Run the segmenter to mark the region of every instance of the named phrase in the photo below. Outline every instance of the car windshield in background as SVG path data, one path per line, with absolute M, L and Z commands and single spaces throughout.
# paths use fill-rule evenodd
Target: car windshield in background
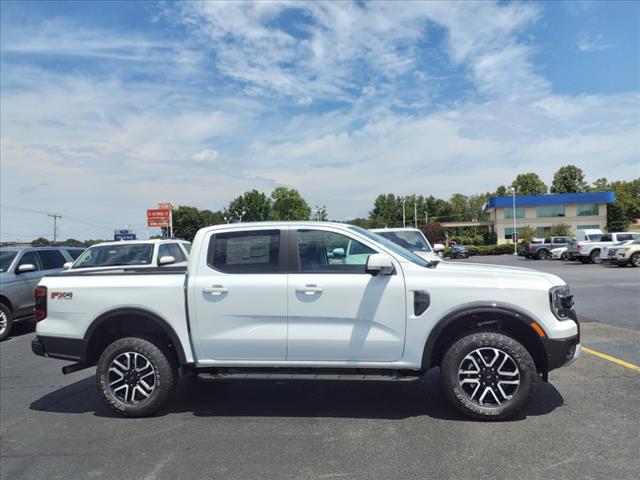
M 408 250 L 413 251 L 431 252 L 432 251 L 428 244 L 420 233 L 415 231 L 383 231 L 381 232 L 375 232 L 379 235 L 395 243 Z
M 6 272 L 9 268 L 11 264 L 17 253 L 18 252 L 8 251 L 1 251 L 0 254 L 0 272 Z
M 361 234 L 377 243 L 381 244 L 393 252 L 414 263 L 421 266 L 427 266 L 434 264 L 425 260 L 416 255 L 410 251 L 383 237 L 375 233 L 357 226 L 350 226 L 349 228 Z
M 153 244 L 123 244 L 121 245 L 108 245 L 91 247 L 82 254 L 74 264 L 72 268 L 84 268 L 114 266 L 141 265 L 151 264 L 153 250 Z

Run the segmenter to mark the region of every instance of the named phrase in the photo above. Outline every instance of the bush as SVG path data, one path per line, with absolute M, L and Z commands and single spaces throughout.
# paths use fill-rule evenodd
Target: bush
M 513 244 L 499 244 L 501 245 L 479 246 L 465 246 L 468 251 L 470 256 L 481 256 L 498 255 L 513 254 L 514 250 L 513 248 Z M 446 247 L 443 254 L 446 258 L 451 256 L 451 247 Z

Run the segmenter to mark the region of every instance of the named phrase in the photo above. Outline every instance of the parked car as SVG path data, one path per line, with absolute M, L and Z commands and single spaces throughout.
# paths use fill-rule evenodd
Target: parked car
M 34 297 L 33 293 L 37 284 L 44 275 L 61 271 L 65 262 L 72 261 L 85 249 L 81 248 L 50 246 L 43 247 L 33 246 L 0 247 L 0 341 L 5 339 L 11 332 L 14 322 L 33 318 Z
M 174 239 L 156 239 L 152 240 L 139 240 L 104 242 L 91 246 L 72 264 L 66 264 L 65 268 L 71 269 L 130 268 L 148 268 L 162 266 L 186 266 L 190 248 L 190 243 L 184 240 Z
M 612 245 L 607 245 L 603 246 L 600 253 L 600 257 L 603 262 L 609 261 L 610 257 L 610 253 L 611 249 L 615 250 L 619 247 L 633 243 L 636 240 L 632 239 L 622 241 L 615 243 Z
M 526 254 L 528 250 L 528 245 L 531 244 L 540 244 L 544 243 L 544 239 L 542 238 L 534 238 L 529 242 L 527 242 L 522 244 L 517 248 L 517 252 L 518 256 L 526 256 Z
M 640 238 L 637 238 L 632 242 L 619 247 L 609 249 L 609 261 L 620 266 L 625 266 L 628 264 L 634 267 L 640 267 Z
M 569 256 L 567 252 L 567 246 L 563 247 L 561 247 L 555 248 L 551 250 L 551 254 L 550 259 L 568 260 Z
M 576 260 L 580 258 L 580 255 L 578 249 L 578 243 L 587 241 L 591 242 L 600 241 L 602 237 L 603 233 L 600 229 L 577 229 L 574 241 L 569 243 L 567 246 L 567 251 L 570 260 Z
M 469 258 L 469 252 L 464 246 L 458 245 L 453 245 L 451 248 L 451 258 L 454 259 L 461 258 L 465 259 Z
M 388 228 L 386 229 L 372 229 L 372 231 L 383 237 L 388 239 L 414 253 L 425 260 L 432 261 L 443 261 L 432 248 L 428 240 L 420 229 L 410 228 Z
M 555 236 L 551 237 L 545 238 L 543 243 L 538 244 L 536 243 L 532 243 L 528 245 L 525 257 L 530 259 L 545 260 L 551 255 L 551 250 L 555 248 L 566 247 L 571 239 L 571 237 L 563 236 Z
M 633 240 L 640 238 L 640 232 L 616 232 L 602 235 L 599 241 L 581 241 L 577 243 L 576 252 L 571 254 L 584 263 L 593 263 L 597 264 L 601 263 L 601 252 L 604 247 L 610 247 L 617 243 Z
M 417 381 L 427 369 L 438 366 L 447 399 L 461 412 L 473 418 L 492 420 L 509 418 L 526 405 L 540 376 L 546 381 L 548 372 L 576 359 L 580 351 L 579 330 L 570 289 L 558 276 L 534 270 L 451 262 L 429 262 L 377 234 L 353 225 L 315 222 L 266 222 L 218 225 L 201 229 L 196 235 L 186 271 L 156 268 L 152 273 L 138 270 L 71 271 L 43 278 L 36 290 L 37 335 L 31 343 L 34 354 L 77 362 L 62 369 L 65 374 L 95 365 L 99 395 L 110 408 L 124 416 L 137 417 L 153 414 L 166 403 L 177 386 L 180 372 L 193 372 L 199 380 L 334 380 Z M 327 252 L 351 243 L 359 244 L 357 261 L 330 259 Z

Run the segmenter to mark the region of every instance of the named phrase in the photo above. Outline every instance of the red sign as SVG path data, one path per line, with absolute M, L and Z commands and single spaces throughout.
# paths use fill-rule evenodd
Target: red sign
M 165 203 L 159 203 L 158 205 L 158 209 L 165 210 L 171 210 L 173 209 L 173 205 L 171 202 L 167 202 Z
M 151 209 L 147 210 L 147 218 L 148 220 L 153 219 L 167 219 L 167 222 L 170 217 L 170 210 L 162 209 Z
M 147 221 L 147 226 L 150 227 L 169 227 L 169 219 L 157 218 L 148 218 Z

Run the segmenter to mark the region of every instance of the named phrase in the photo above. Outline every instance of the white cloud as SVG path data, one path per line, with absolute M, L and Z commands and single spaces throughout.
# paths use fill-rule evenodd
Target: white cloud
M 191 155 L 191 160 L 198 162 L 204 162 L 211 163 L 215 162 L 218 158 L 219 154 L 216 150 L 212 149 L 205 149 Z
M 602 34 L 592 35 L 585 34 L 581 34 L 577 41 L 576 45 L 579 50 L 583 52 L 594 52 L 606 50 L 614 47 L 614 45 L 606 42 Z

